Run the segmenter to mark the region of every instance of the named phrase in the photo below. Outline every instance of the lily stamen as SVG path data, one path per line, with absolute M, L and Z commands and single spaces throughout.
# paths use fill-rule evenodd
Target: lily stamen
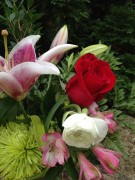
M 10 61 L 9 56 L 8 50 L 7 41 L 8 31 L 6 30 L 2 30 L 1 34 L 2 34 L 4 41 L 5 54 L 5 58 L 6 64 L 9 69 L 11 69 Z

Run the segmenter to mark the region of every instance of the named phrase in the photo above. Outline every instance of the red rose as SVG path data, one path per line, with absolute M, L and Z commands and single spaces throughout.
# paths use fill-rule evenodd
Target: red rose
M 68 82 L 66 86 L 66 91 L 68 96 L 71 101 L 83 107 L 86 107 L 90 105 L 95 101 L 96 102 L 102 99 L 103 99 L 107 92 L 111 90 L 113 88 L 116 81 L 116 78 L 114 74 L 110 68 L 109 64 L 103 60 L 97 59 L 97 57 L 92 54 L 86 54 L 81 57 L 78 60 L 75 65 L 75 69 L 76 73 Z

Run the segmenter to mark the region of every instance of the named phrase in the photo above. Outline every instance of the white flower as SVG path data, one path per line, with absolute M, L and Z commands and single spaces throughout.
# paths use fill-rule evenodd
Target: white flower
M 108 131 L 108 126 L 106 122 L 104 120 L 87 116 L 86 114 L 82 114 L 76 113 L 67 118 L 62 125 L 64 128 L 62 136 L 63 140 L 70 146 L 73 146 L 79 148 L 88 148 L 92 145 L 98 144 L 100 142 L 104 139 Z

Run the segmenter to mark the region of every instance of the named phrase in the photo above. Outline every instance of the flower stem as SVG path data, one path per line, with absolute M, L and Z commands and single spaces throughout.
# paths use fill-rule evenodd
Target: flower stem
M 25 119 L 28 120 L 28 117 L 24 108 L 23 101 L 19 101 L 19 103 L 20 107 Z

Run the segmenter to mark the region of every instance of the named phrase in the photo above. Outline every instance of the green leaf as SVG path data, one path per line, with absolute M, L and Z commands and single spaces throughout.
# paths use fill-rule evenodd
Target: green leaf
M 48 169 L 49 168 L 45 168 L 40 174 L 32 176 L 32 177 L 26 179 L 29 180 L 42 180 L 42 177 L 44 177 Z
M 10 20 L 11 21 L 15 19 L 15 13 L 11 13 L 13 14 L 10 14 L 9 18 Z
M 62 96 L 53 106 L 48 114 L 48 115 L 45 121 L 45 130 L 47 133 L 49 128 L 50 122 L 52 119 L 55 113 L 61 104 L 63 104 L 65 97 Z
M 32 122 L 33 130 L 35 132 L 33 132 L 35 136 L 35 138 L 39 146 L 40 147 L 45 144 L 44 143 L 42 140 L 42 137 L 45 132 L 44 127 L 39 117 L 35 115 L 31 115 L 33 116 L 30 116 Z
M 27 5 L 30 9 L 34 4 L 34 0 L 28 0 L 27 3 Z
M 13 5 L 10 0 L 5 0 L 6 5 L 11 8 L 13 8 Z
M 121 153 L 125 159 L 128 159 L 128 156 L 125 152 L 124 145 L 123 147 L 122 141 L 118 133 L 116 131 L 115 134 L 108 135 L 103 142 L 104 145 L 108 148 Z
M 133 98 L 135 99 L 135 81 L 132 86 L 130 97 L 130 99 L 134 99 Z
M 10 120 L 14 120 L 16 118 L 17 110 L 18 102 L 13 99 L 9 97 L 4 98 L 0 99 L 0 120 L 8 119 Z
M 82 48 L 84 49 L 80 52 L 79 56 L 81 56 L 87 53 L 91 53 L 95 55 L 96 56 L 101 54 L 107 50 L 108 48 L 109 47 L 103 44 L 94 44 L 96 45 L 91 45 L 85 48 Z
M 71 65 L 72 65 L 74 54 L 73 52 L 69 57 L 68 62 L 68 70 L 69 70 Z
M 55 180 L 57 177 L 61 172 L 63 168 L 63 166 L 59 165 L 57 165 L 57 166 L 49 169 L 44 177 L 44 180 Z
M 18 13 L 18 19 L 19 21 L 23 19 L 25 15 L 25 13 L 23 9 L 21 9 Z
M 0 15 L 0 19 L 7 20 L 4 16 Z
M 77 180 L 78 179 L 78 175 L 77 171 L 75 167 L 75 164 L 73 162 L 71 157 L 70 157 L 67 162 L 66 162 L 64 166 L 66 170 L 68 173 L 68 174 L 72 179 L 73 180 Z

